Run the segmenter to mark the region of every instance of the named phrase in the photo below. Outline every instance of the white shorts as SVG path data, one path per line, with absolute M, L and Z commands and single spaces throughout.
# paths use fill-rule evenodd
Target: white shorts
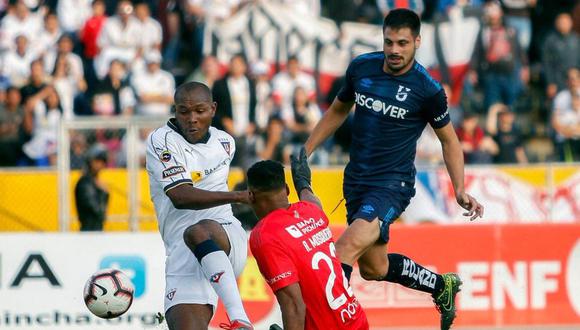
M 186 263 L 185 268 L 180 266 L 180 274 L 166 274 L 166 286 L 164 303 L 166 311 L 173 306 L 180 304 L 209 304 L 214 306 L 214 313 L 217 306 L 218 298 L 209 281 L 205 276 L 198 261 L 193 254 L 185 244 L 180 244 L 171 254 L 177 253 Z M 227 234 L 230 244 L 230 252 L 228 256 L 233 268 L 236 278 L 240 275 L 246 265 L 248 237 L 246 232 L 242 227 L 238 220 L 222 224 L 222 226 Z

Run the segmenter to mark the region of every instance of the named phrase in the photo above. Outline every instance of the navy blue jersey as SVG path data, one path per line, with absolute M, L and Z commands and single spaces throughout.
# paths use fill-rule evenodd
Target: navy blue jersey
M 361 55 L 351 62 L 346 72 L 346 82 L 336 97 L 343 102 L 355 102 L 356 106 L 352 131 L 352 144 L 350 148 L 350 161 L 345 170 L 344 180 L 345 184 L 359 184 L 377 186 L 383 186 L 386 182 L 399 181 L 414 182 L 415 173 L 414 160 L 416 152 L 416 143 L 427 123 L 434 128 L 440 128 L 448 124 L 450 120 L 447 105 L 446 95 L 440 84 L 431 77 L 424 67 L 416 62 L 410 70 L 402 75 L 396 76 L 386 73 L 382 70 L 385 57 L 383 52 L 374 52 Z

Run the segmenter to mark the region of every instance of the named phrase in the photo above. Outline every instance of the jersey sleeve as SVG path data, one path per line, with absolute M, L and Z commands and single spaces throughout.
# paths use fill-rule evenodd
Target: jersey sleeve
M 345 83 L 338 92 L 337 97 L 340 101 L 345 102 L 351 102 L 355 100 L 354 81 L 354 71 L 356 58 L 349 65 L 346 71 L 345 78 Z
M 445 93 L 442 88 L 436 93 L 430 97 L 425 99 L 423 106 L 426 118 L 430 125 L 435 129 L 442 128 L 450 122 L 450 118 L 448 109 L 447 98 Z
M 274 240 L 264 240 L 263 233 L 257 231 L 251 233 L 250 242 L 250 246 L 252 253 L 256 260 L 260 271 L 268 284 L 274 292 L 292 284 L 299 282 L 299 278 L 296 266 L 291 257 L 279 244 L 275 244 Z
M 236 150 L 236 145 L 235 140 L 232 136 L 227 133 L 224 132 L 227 137 L 227 141 L 228 140 L 230 145 L 229 147 L 230 151 L 228 152 L 230 160 L 230 162 L 233 161 Z M 227 153 L 227 150 L 226 151 Z
M 182 151 L 179 148 L 167 135 L 162 132 L 154 132 L 149 137 L 147 145 L 146 162 L 147 169 L 150 174 L 150 178 L 155 181 L 155 184 L 161 185 L 165 193 L 173 188 L 183 184 L 193 184 L 190 174 L 188 173 Z

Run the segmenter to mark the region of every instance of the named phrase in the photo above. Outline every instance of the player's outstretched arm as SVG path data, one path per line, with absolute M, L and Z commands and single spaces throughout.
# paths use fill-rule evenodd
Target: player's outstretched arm
M 451 123 L 448 124 L 435 130 L 436 134 L 441 142 L 445 164 L 454 188 L 456 199 L 459 205 L 468 211 L 462 214 L 471 218 L 469 220 L 474 220 L 478 217 L 483 217 L 484 207 L 477 200 L 465 192 L 464 181 L 464 158 L 462 148 Z
M 189 209 L 196 210 L 205 209 L 221 205 L 233 203 L 249 203 L 249 193 L 246 191 L 234 191 L 230 192 L 224 191 L 211 191 L 195 188 L 188 184 L 181 184 L 165 192 L 172 202 L 175 208 L 180 209 Z
M 306 308 L 302 296 L 299 284 L 298 283 L 294 283 L 276 291 L 275 294 L 280 305 L 282 314 L 283 326 L 284 330 L 303 330 L 305 325 L 305 320 Z
M 304 147 L 302 147 L 298 155 L 294 154 L 290 155 L 291 163 L 291 170 L 294 186 L 299 197 L 300 201 L 307 201 L 315 204 L 321 209 L 323 208 L 319 199 L 313 192 L 311 186 L 311 171 L 308 164 L 307 158 L 306 151 Z
M 354 103 L 355 102 L 349 102 L 345 103 L 336 98 L 335 99 L 329 108 L 325 113 L 319 122 L 318 122 L 310 136 L 304 145 L 308 156 L 323 142 L 340 127 L 347 117 Z

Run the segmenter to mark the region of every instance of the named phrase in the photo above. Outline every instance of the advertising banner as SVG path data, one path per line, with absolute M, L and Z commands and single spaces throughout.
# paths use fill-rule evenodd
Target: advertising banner
M 164 247 L 158 234 L 120 234 L 110 233 L 82 234 L 0 234 L 0 329 L 166 329 L 165 325 L 158 325 L 155 316 L 159 312 L 163 312 L 164 280 Z M 444 226 L 430 225 L 409 226 L 392 225 L 389 250 L 409 256 L 417 262 L 438 272 L 457 272 L 464 282 L 462 291 L 458 296 L 458 326 L 475 326 L 486 327 L 560 325 L 580 328 L 580 225 L 544 224 L 540 225 L 457 225 Z M 390 327 L 437 327 L 438 315 L 428 294 L 412 291 L 397 285 L 364 281 L 355 269 L 351 284 L 369 319 L 372 328 L 379 329 Z M 91 314 L 84 305 L 82 294 L 85 282 L 98 268 L 120 268 L 131 277 L 136 289 L 134 302 L 127 314 L 112 320 L 99 319 Z M 254 258 L 250 256 L 245 269 L 238 281 L 240 291 L 245 307 L 257 330 L 266 329 L 272 323 L 280 323 L 280 313 L 274 296 L 261 276 Z M 212 323 L 214 328 L 227 319 L 221 305 Z M 343 227 L 334 227 L 335 239 L 342 231 Z
M 410 226 L 392 225 L 389 251 L 407 255 L 415 261 L 440 273 L 457 272 L 464 283 L 457 300 L 458 308 L 457 326 L 478 326 L 483 328 L 520 326 L 527 327 L 550 325 L 561 325 L 580 329 L 580 225 L 454 225 L 446 226 L 428 225 Z M 390 327 L 428 328 L 432 329 L 439 326 L 439 314 L 435 309 L 430 295 L 385 282 L 371 282 L 363 280 L 355 268 L 351 282 L 355 294 L 364 308 L 372 328 L 383 329 Z M 269 316 L 267 308 L 275 308 L 275 299 L 259 276 L 259 271 L 251 258 L 239 286 L 247 302 L 248 310 L 256 322 L 263 322 L 259 315 Z M 220 308 L 214 324 L 225 319 L 224 308 Z M 335 239 L 344 230 L 341 226 L 333 229 Z
M 210 53 L 216 56 L 220 62 L 226 64 L 235 53 L 243 53 L 252 61 L 259 59 L 272 64 L 285 64 L 288 57 L 297 54 L 304 69 L 319 75 L 318 81 L 322 91 L 327 91 L 333 78 L 343 75 L 351 59 L 356 56 L 366 52 L 383 50 L 382 26 L 378 24 L 369 24 L 345 22 L 338 26 L 332 20 L 322 17 L 306 15 L 287 9 L 284 5 L 271 2 L 260 2 L 243 8 L 230 18 L 215 24 L 209 24 L 204 42 L 205 53 Z M 440 77 L 440 58 L 446 61 L 450 83 L 459 96 L 459 87 L 466 72 L 480 27 L 479 18 L 464 15 L 462 11 L 453 9 L 449 14 L 449 19 L 439 24 L 423 23 L 421 28 L 422 44 L 417 53 L 417 60 L 427 68 L 435 69 L 436 78 Z M 436 44 L 436 39 L 440 43 L 439 48 Z M 437 56 L 438 48 L 442 49 Z
M 102 328 L 133 329 L 153 328 L 156 323 L 155 314 L 163 311 L 164 279 L 164 248 L 159 234 L 125 234 L 105 233 L 91 234 L 77 233 L 75 234 L 0 234 L 0 329 L 98 329 Z M 135 296 L 130 310 L 120 318 L 108 320 L 100 319 L 90 313 L 84 304 L 83 291 L 84 284 L 94 272 L 104 268 L 115 268 L 123 270 L 132 280 L 135 287 Z

